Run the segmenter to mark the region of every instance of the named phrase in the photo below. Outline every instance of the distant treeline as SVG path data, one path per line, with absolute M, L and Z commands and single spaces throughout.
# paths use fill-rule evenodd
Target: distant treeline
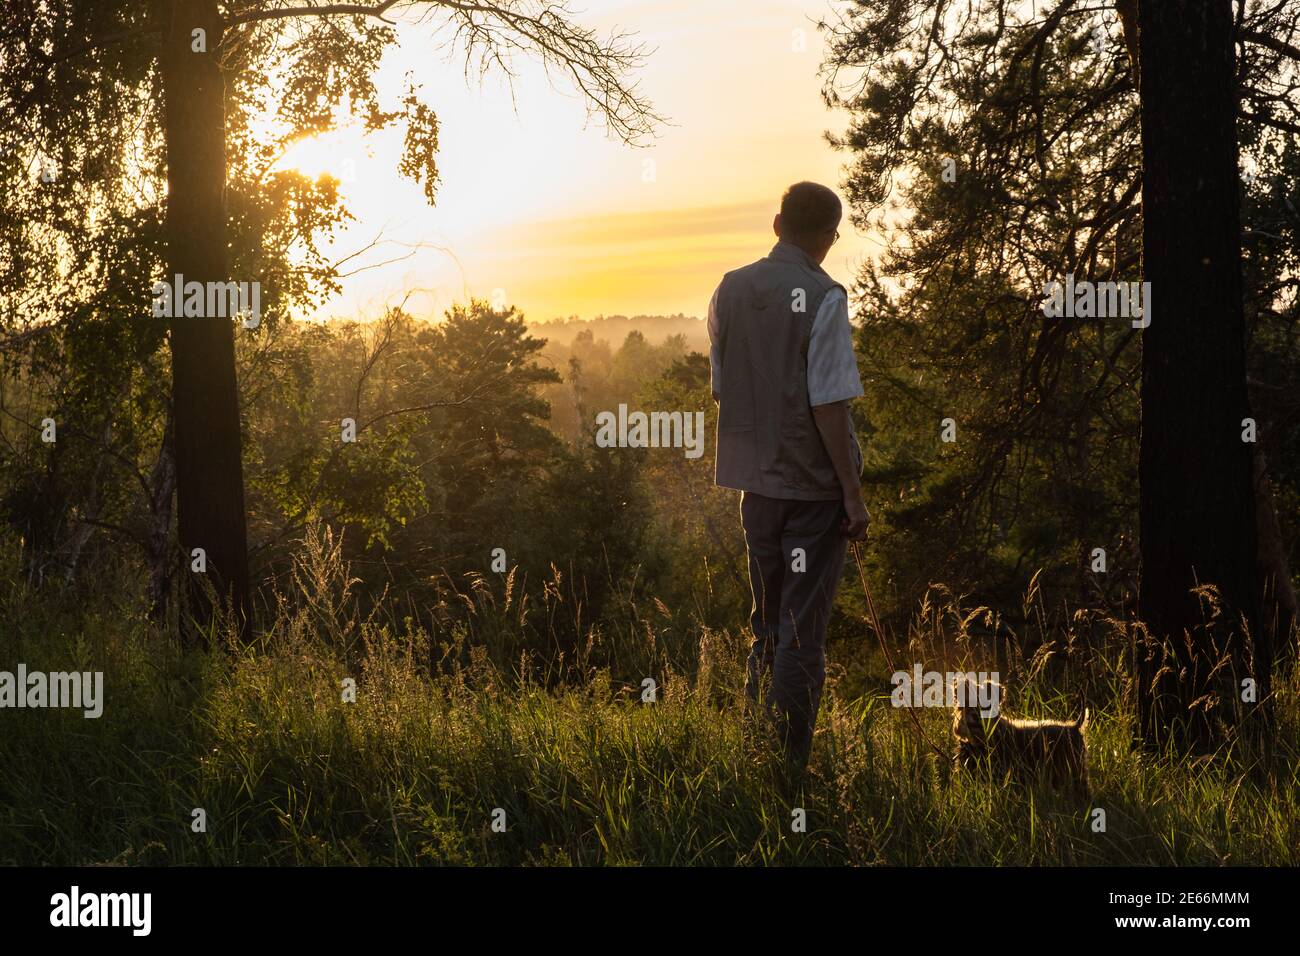
M 617 316 L 583 320 L 575 319 L 527 324 L 530 331 L 547 342 L 538 354 L 538 362 L 556 370 L 562 380 L 543 386 L 542 394 L 551 406 L 551 429 L 572 446 L 590 440 L 594 417 L 602 411 L 615 411 L 620 403 L 634 403 L 642 387 L 691 354 L 708 355 L 708 339 L 703 321 L 685 316 Z M 684 409 L 656 408 L 658 412 Z
M 547 340 L 550 346 L 569 346 L 581 335 L 588 332 L 592 338 L 618 344 L 634 331 L 640 332 L 648 341 L 657 342 L 670 336 L 682 336 L 690 350 L 707 354 L 708 346 L 707 330 L 703 318 L 676 314 L 677 315 L 598 316 L 591 319 L 581 319 L 575 316 L 541 321 L 528 320 L 527 325 L 534 334 Z

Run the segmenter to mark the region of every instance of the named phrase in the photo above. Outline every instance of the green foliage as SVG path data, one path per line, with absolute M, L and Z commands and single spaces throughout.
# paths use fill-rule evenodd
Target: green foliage
M 619 654 L 635 655 L 634 637 L 659 683 L 658 702 L 641 703 L 640 688 L 588 663 L 581 683 L 546 693 L 529 672 L 500 667 L 483 654 L 464 655 L 408 622 L 356 619 L 339 582 L 347 574 L 328 548 L 311 551 L 325 568 L 302 568 L 261 646 L 186 654 L 144 622 L 137 602 L 102 595 L 93 602 L 32 604 L 32 592 L 11 582 L 0 599 L 0 657 L 34 669 L 104 669 L 108 700 L 101 719 L 51 710 L 10 712 L 0 744 L 0 863 L 23 865 L 145 864 L 660 865 L 1042 865 L 1296 865 L 1300 812 L 1293 780 L 1300 754 L 1296 675 L 1277 682 L 1280 720 L 1272 769 L 1242 740 L 1207 762 L 1130 751 L 1133 715 L 1123 708 L 1123 640 L 1087 650 L 1071 640 L 1068 662 L 1094 688 L 1088 737 L 1095 804 L 1107 810 L 1106 832 L 1094 833 L 1086 806 L 1015 784 L 955 773 L 929 754 L 878 684 L 855 689 L 843 675 L 832 673 L 809 777 L 797 788 L 785 779 L 775 758 L 746 739 L 740 716 L 745 640 L 728 631 L 697 631 L 697 658 L 675 669 L 653 648 L 653 628 L 629 637 Z M 1045 656 L 1014 664 L 1012 707 L 1028 715 L 1073 713 L 1077 702 L 1056 693 Z M 964 611 L 937 608 L 931 621 L 917 620 L 931 643 L 962 644 Z M 947 746 L 946 714 L 924 712 L 926 736 Z M 807 810 L 807 833 L 791 833 L 793 807 Z M 206 810 L 207 832 L 190 831 L 195 807 Z M 355 704 L 341 699 L 346 677 L 358 682 Z M 490 829 L 495 808 L 505 809 L 506 833 Z
M 835 143 L 849 153 L 848 193 L 853 221 L 886 237 L 887 252 L 858 276 L 858 346 L 866 392 L 859 409 L 877 543 L 873 573 L 897 610 L 907 611 L 936 580 L 1006 609 L 1037 571 L 1051 606 L 1130 607 L 1136 595 L 1140 335 L 1125 318 L 1047 318 L 1040 307 L 1046 281 L 1137 281 L 1140 277 L 1140 128 L 1125 39 L 1111 9 L 1063 4 L 1044 9 L 986 7 L 952 18 L 936 0 L 881 4 L 851 3 L 830 32 L 827 98 L 849 110 L 849 125 Z M 1252 397 L 1277 491 L 1285 550 L 1295 552 L 1296 502 L 1294 383 L 1300 380 L 1295 324 L 1296 136 L 1241 123 L 1243 165 L 1261 173 L 1246 185 L 1244 215 Z M 1249 45 L 1243 63 L 1244 89 L 1273 85 L 1272 105 L 1288 117 L 1300 101 L 1266 48 Z M 1295 22 L 1298 7 L 1289 3 L 1251 12 L 1251 28 L 1270 35 Z M 1107 552 L 1106 574 L 1089 569 L 1095 547 Z M 944 418 L 956 424 L 956 443 L 939 441 Z
M 692 620 L 708 627 L 723 628 L 745 618 L 749 612 L 750 594 L 743 538 L 739 531 L 738 493 L 713 485 L 713 464 L 716 452 L 716 406 L 711 397 L 709 361 L 706 356 L 694 353 L 676 361 L 661 375 L 646 382 L 639 392 L 639 407 L 661 410 L 680 410 L 686 414 L 703 413 L 706 428 L 701 456 L 691 460 L 679 449 L 649 450 L 643 468 L 643 478 L 651 496 L 655 516 L 654 531 L 671 561 L 660 581 L 661 594 L 671 606 L 689 610 Z

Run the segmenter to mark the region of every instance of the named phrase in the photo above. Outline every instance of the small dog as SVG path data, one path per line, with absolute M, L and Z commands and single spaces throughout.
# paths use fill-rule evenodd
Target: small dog
M 1046 782 L 1055 790 L 1067 790 L 1073 795 L 1087 799 L 1090 794 L 1087 771 L 1086 746 L 1083 734 L 1088 722 L 1088 710 L 1076 721 L 1035 720 L 1017 719 L 981 712 L 979 701 L 1000 700 L 1001 688 L 989 681 L 981 688 L 968 678 L 954 685 L 954 704 L 953 731 L 957 741 L 954 764 L 962 769 L 972 769 L 985 764 L 997 775 L 1010 773 L 1020 779 Z

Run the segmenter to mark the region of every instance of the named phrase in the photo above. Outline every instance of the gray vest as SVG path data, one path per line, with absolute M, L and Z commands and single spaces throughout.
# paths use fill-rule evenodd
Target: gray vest
M 726 274 L 719 288 L 716 303 L 721 371 L 715 479 L 717 485 L 776 498 L 802 500 L 834 500 L 843 496 L 839 481 L 814 421 L 808 397 L 807 358 L 812 323 L 827 292 L 839 286 L 806 254 L 793 244 L 778 242 L 767 258 Z

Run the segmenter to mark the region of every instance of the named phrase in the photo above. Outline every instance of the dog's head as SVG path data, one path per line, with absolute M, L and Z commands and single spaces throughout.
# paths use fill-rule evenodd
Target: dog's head
M 987 743 L 1000 710 L 1003 692 L 1002 686 L 990 677 L 980 682 L 972 675 L 960 675 L 952 686 L 953 718 L 953 733 L 959 742 L 979 747 Z

